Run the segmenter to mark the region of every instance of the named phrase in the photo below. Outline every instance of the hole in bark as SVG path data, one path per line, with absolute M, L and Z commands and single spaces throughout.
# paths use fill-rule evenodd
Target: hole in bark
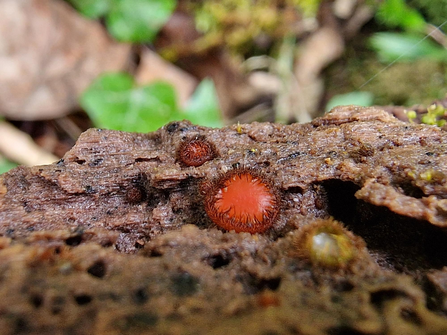
M 156 250 L 150 250 L 149 257 L 162 257 L 163 255 L 164 254 L 160 251 L 155 249 Z
M 263 287 L 264 285 L 266 289 L 267 288 L 273 291 L 277 290 L 279 287 L 281 282 L 281 278 L 280 277 L 276 277 L 276 278 L 262 280 L 261 283 Z
M 171 290 L 175 295 L 180 296 L 188 296 L 192 295 L 197 292 L 198 288 L 199 280 L 187 272 L 185 272 L 175 275 L 171 279 L 172 283 L 171 284 Z
M 265 278 L 260 278 L 253 274 L 248 274 L 247 276 L 243 275 L 236 279 L 241 282 L 243 286 L 246 293 L 251 295 L 262 291 L 268 289 L 272 291 L 276 291 L 279 287 L 281 283 L 281 277 Z
M 417 277 L 420 270 L 429 269 L 440 269 L 447 264 L 447 235 L 439 228 L 434 226 L 427 222 L 397 214 L 385 207 L 375 206 L 355 198 L 355 193 L 360 187 L 350 182 L 345 182 L 338 180 L 329 180 L 321 183 L 327 194 L 329 214 L 344 224 L 351 231 L 364 239 L 367 244 L 368 249 L 381 267 L 401 273 L 406 273 Z
M 419 199 L 425 196 L 422 190 L 418 187 L 414 185 L 409 181 L 403 181 L 399 183 L 397 183 L 394 185 L 399 191 L 408 196 L 413 197 Z
M 140 158 L 136 158 L 135 161 L 136 163 L 141 162 L 160 162 L 160 159 L 157 157 L 153 158 L 139 157 Z
M 42 306 L 43 302 L 43 296 L 42 296 L 38 294 L 33 294 L 30 298 L 30 303 L 36 308 L 38 308 Z
M 143 304 L 148 301 L 149 297 L 149 295 L 146 288 L 144 287 L 136 290 L 133 294 L 133 301 L 137 304 Z
M 441 229 L 432 225 L 425 221 L 421 221 L 396 214 L 384 207 L 373 206 L 362 202 L 359 208 L 359 220 L 350 224 L 348 226 L 354 233 L 363 237 L 367 244 L 369 250 L 377 252 L 377 261 L 385 267 L 399 272 L 417 275 L 420 270 L 430 269 L 434 268 L 439 269 L 447 264 L 447 236 Z
M 179 127 L 179 122 L 173 122 L 169 123 L 166 127 L 167 132 L 172 133 L 176 131 Z
M 78 246 L 82 241 L 82 234 L 78 235 L 77 235 L 67 238 L 65 241 L 65 243 L 70 246 Z
M 217 269 L 224 266 L 228 265 L 230 263 L 230 259 L 226 258 L 221 255 L 217 255 L 215 256 L 210 258 L 209 260 L 210 264 L 213 268 L 213 269 Z
M 361 189 L 353 183 L 349 182 L 345 182 L 338 180 L 327 180 L 322 185 L 325 189 L 327 193 L 329 212 L 334 218 L 343 222 L 346 224 L 352 223 L 355 218 L 357 205 L 358 200 L 354 196 L 355 192 Z
M 346 280 L 340 280 L 335 283 L 334 288 L 337 292 L 348 292 L 352 291 L 355 287 L 354 284 Z
M 374 292 L 373 291 L 370 295 L 370 299 L 371 303 L 377 307 L 381 308 L 384 302 L 391 300 L 393 300 L 400 297 L 407 297 L 406 293 L 395 289 L 383 289 L 385 290 L 381 290 Z
M 218 269 L 227 265 L 230 264 L 231 260 L 231 258 L 225 255 L 218 254 L 216 255 L 211 256 L 207 258 L 206 257 L 206 262 L 214 269 Z
M 215 255 L 213 255 L 208 257 L 205 259 L 208 264 L 214 269 L 217 269 L 225 266 L 229 264 L 231 260 L 229 257 L 219 254 Z
M 303 188 L 302 188 L 298 186 L 293 186 L 295 187 L 291 187 L 286 190 L 290 193 L 297 194 L 303 194 L 304 191 Z
M 80 165 L 83 165 L 86 161 L 87 160 L 77 158 L 73 161 L 76 163 Z
M 89 304 L 92 300 L 92 297 L 90 295 L 84 294 L 80 294 L 82 295 L 76 295 L 74 298 L 77 304 L 81 306 L 81 305 L 85 305 Z
M 88 273 L 95 277 L 102 278 L 105 276 L 106 272 L 106 265 L 104 261 L 100 260 L 99 260 L 94 263 L 94 264 L 90 266 L 87 270 Z
M 143 249 L 145 244 L 144 240 L 143 240 L 140 239 L 136 241 L 134 245 L 135 249 L 140 250 L 138 249 Z

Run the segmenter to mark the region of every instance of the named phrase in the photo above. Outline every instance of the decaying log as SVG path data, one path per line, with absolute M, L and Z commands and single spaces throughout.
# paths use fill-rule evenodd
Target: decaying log
M 12 333 L 70 332 L 79 334 L 108 333 L 181 334 L 267 333 L 288 334 L 441 334 L 447 332 L 447 235 L 447 133 L 438 127 L 403 123 L 380 109 L 347 106 L 337 108 L 330 113 L 307 124 L 284 125 L 265 123 L 245 124 L 216 129 L 195 126 L 186 121 L 170 123 L 153 133 L 141 134 L 95 129 L 86 131 L 63 159 L 52 165 L 16 168 L 0 177 L 0 263 L 1 272 L 0 327 Z M 281 196 L 280 213 L 272 228 L 263 234 L 226 232 L 215 225 L 205 213 L 201 185 L 229 170 L 244 167 L 268 176 Z M 355 243 L 355 260 L 348 266 L 325 267 L 298 256 L 296 242 L 302 228 L 317 222 L 332 222 L 333 218 L 341 222 L 361 242 Z M 194 138 L 204 138 L 216 147 L 216 157 L 197 167 L 188 167 L 178 161 L 181 142 Z

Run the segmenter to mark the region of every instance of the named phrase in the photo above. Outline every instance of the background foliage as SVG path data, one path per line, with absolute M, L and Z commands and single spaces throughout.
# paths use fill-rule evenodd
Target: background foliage
M 213 127 L 220 127 L 231 123 L 256 121 L 303 122 L 301 110 L 307 111 L 307 101 L 316 98 L 304 91 L 299 78 L 305 68 L 298 68 L 302 56 L 307 53 L 308 61 L 319 60 L 325 65 L 317 69 L 310 86 L 321 85 L 321 95 L 314 104 L 314 113 L 306 116 L 314 117 L 329 110 L 336 105 L 392 105 L 411 106 L 417 104 L 428 106 L 423 116 L 408 114 L 410 121 L 439 125 L 444 125 L 445 111 L 440 105 L 430 106 L 433 100 L 444 98 L 447 79 L 447 39 L 443 31 L 446 24 L 447 4 L 446 0 L 352 0 L 351 4 L 369 9 L 371 16 L 350 37 L 347 31 L 351 18 L 336 13 L 335 6 L 348 1 L 296 0 L 61 0 L 77 18 L 82 16 L 97 23 L 102 32 L 107 31 L 112 42 L 117 41 L 131 46 L 132 56 L 125 72 L 101 73 L 79 97 L 80 110 L 59 120 L 0 120 L 12 124 L 32 137 L 41 147 L 53 143 L 49 150 L 60 158 L 74 143 L 79 133 L 91 126 L 127 131 L 146 132 L 155 130 L 172 120 L 187 119 L 196 124 Z M 177 68 L 194 78 L 194 92 L 187 101 L 179 90 L 179 83 L 158 80 L 141 83 L 136 72 L 144 50 L 148 50 L 173 68 Z M 329 57 L 317 49 L 309 52 L 311 38 L 321 31 L 327 28 L 342 35 L 342 53 L 326 63 L 319 58 Z M 15 165 L 0 154 L 0 173 Z M 333 41 L 326 40 L 325 48 Z

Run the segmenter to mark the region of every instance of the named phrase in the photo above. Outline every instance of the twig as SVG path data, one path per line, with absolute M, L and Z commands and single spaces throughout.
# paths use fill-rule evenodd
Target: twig
M 30 136 L 16 128 L 6 121 L 0 121 L 0 152 L 4 154 L 7 158 L 20 164 L 29 166 L 49 164 L 58 160 L 57 157 L 41 148 L 32 140 Z

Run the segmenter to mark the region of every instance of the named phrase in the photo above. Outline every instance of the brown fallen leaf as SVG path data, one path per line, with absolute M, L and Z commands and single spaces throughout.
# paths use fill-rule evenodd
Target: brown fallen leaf
M 0 3 L 0 114 L 12 119 L 21 120 L 34 120 L 54 118 L 67 114 L 77 106 L 80 93 L 102 72 L 124 70 L 130 53 L 130 45 L 118 43 L 112 40 L 100 23 L 85 19 L 65 2 L 56 0 L 5 0 Z

